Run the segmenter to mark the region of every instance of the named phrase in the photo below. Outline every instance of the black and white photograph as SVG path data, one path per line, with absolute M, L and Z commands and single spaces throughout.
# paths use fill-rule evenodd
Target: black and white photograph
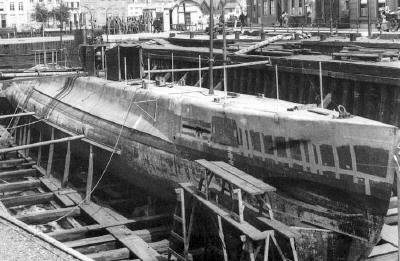
M 400 88 L 400 0 L 0 0 L 0 261 L 400 261 L 400 199 Z

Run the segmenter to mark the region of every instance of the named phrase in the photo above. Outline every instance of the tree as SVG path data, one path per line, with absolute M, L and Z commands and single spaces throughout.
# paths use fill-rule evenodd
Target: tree
M 32 15 L 32 19 L 36 21 L 36 22 L 40 22 L 44 24 L 45 23 L 47 22 L 50 15 L 50 13 L 47 8 L 43 5 L 37 4 L 35 7 L 35 9 Z
M 61 3 L 60 6 L 53 8 L 53 10 L 51 12 L 52 16 L 55 17 L 56 21 L 60 21 L 60 20 L 64 23 L 69 22 L 70 14 L 70 8 L 68 7 L 63 3 Z

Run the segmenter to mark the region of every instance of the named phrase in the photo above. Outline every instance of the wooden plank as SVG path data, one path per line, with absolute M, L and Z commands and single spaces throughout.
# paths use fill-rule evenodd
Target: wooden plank
M 0 161 L 0 169 L 14 167 L 19 165 L 27 161 L 23 158 L 17 158 L 19 159 L 14 159 L 4 160 Z
M 9 197 L 1 199 L 1 201 L 5 206 L 10 207 L 22 205 L 27 205 L 40 204 L 48 202 L 54 198 L 54 194 L 50 192 L 51 193 L 40 193 L 32 195 Z
M 38 174 L 36 169 L 30 168 L 32 169 L 21 169 L 17 170 L 7 171 L 0 172 L 0 179 L 19 177 L 35 176 Z
M 71 241 L 63 243 L 68 247 L 75 248 L 87 246 L 99 244 L 116 241 L 115 237 L 111 235 L 102 235 L 104 236 L 92 237 L 87 238 Z
M 4 148 L 0 149 L 0 154 L 16 151 L 21 150 L 25 150 L 29 148 L 33 148 L 38 147 L 45 146 L 53 144 L 66 142 L 69 141 L 81 139 L 86 136 L 82 135 L 76 135 L 78 136 L 69 137 L 58 139 L 46 141 L 24 145 L 7 148 Z
M 105 229 L 114 236 L 131 251 L 138 257 L 143 260 L 159 260 L 161 256 L 153 249 L 143 240 L 132 231 L 125 226 L 118 226 L 114 227 L 110 227 Z M 126 218 L 114 212 L 107 211 L 105 207 L 99 206 L 91 203 L 81 205 L 82 210 L 83 210 L 88 214 L 97 222 L 101 224 L 110 224 L 118 220 L 127 220 Z
M 129 249 L 125 248 L 119 248 L 121 249 L 117 249 L 108 251 L 104 251 L 97 253 L 86 255 L 90 258 L 96 261 L 111 261 L 124 259 L 128 259 L 130 255 Z
M 265 217 L 257 217 L 258 221 L 259 220 L 268 226 L 273 229 L 277 232 L 283 235 L 288 238 L 295 238 L 300 237 L 300 233 L 299 233 L 294 229 L 291 228 L 285 224 L 281 222 L 276 220 L 272 220 Z
M 231 174 L 227 171 L 223 169 L 211 162 L 204 160 L 196 160 L 197 163 L 214 173 L 217 176 L 231 183 L 245 191 L 247 193 L 253 195 L 261 195 L 265 193 L 265 191 L 260 189 L 259 188 L 254 186 L 246 181 L 236 176 Z
M 119 240 L 123 244 L 139 258 L 144 261 L 155 260 L 160 260 L 161 256 L 143 240 L 138 236 L 124 226 L 108 228 L 106 229 Z
M 62 192 L 62 190 L 60 190 L 61 186 L 59 183 L 52 182 L 56 180 L 53 178 L 41 178 L 40 180 L 45 187 L 51 191 L 55 193 L 54 194 L 59 201 L 66 207 L 70 207 L 75 205 L 75 204 L 67 195 L 63 195 Z
M 17 117 L 26 116 L 30 116 L 35 115 L 35 112 L 25 112 L 21 113 L 13 114 L 4 115 L 0 115 L 0 120 L 1 120 L 9 118 Z
M 255 241 L 263 240 L 272 234 L 273 234 L 273 231 L 261 231 L 257 229 L 245 221 L 241 224 L 232 218 L 229 212 L 224 210 L 213 203 L 203 198 L 198 194 L 198 190 L 190 183 L 180 183 L 181 187 L 198 201 L 211 210 L 211 211 L 220 216 L 228 223 L 250 238 Z
M 243 171 L 232 166 L 225 162 L 219 161 L 215 162 L 213 162 L 214 164 L 223 169 L 236 176 L 237 177 L 242 179 L 256 187 L 267 192 L 273 192 L 277 189 L 261 180 L 254 177 L 248 174 Z
M 39 187 L 41 184 L 40 180 L 31 180 L 29 181 L 25 181 L 12 183 L 0 184 L 0 192 L 18 191 L 22 190 L 26 190 Z
M 115 149 L 106 145 L 98 143 L 98 142 L 91 140 L 87 138 L 82 138 L 81 141 L 88 143 L 96 147 L 109 152 L 114 153 L 118 155 L 121 155 L 121 150 L 119 149 Z M 56 129 L 62 132 L 71 136 L 73 136 L 77 135 L 77 134 L 59 126 L 47 120 L 42 121 L 47 125 L 51 126 L 51 127 Z M 35 118 L 39 119 L 41 118 L 37 117 Z
M 167 220 L 171 216 L 168 214 L 162 214 L 158 215 L 144 217 L 140 217 L 133 219 L 129 219 L 121 221 L 117 221 L 113 223 L 100 225 L 100 224 L 86 226 L 67 230 L 61 230 L 48 233 L 48 235 L 60 241 L 64 241 L 73 240 L 77 239 L 81 237 L 84 237 L 87 232 L 105 229 L 109 227 L 125 225 L 128 225 L 136 227 L 141 226 L 145 224 L 160 223 L 164 223 L 163 221 Z M 139 233 L 139 231 L 134 231 L 134 233 Z M 139 236 L 143 238 L 140 234 Z
M 80 209 L 77 207 L 71 207 L 67 208 L 63 208 L 44 211 L 40 212 L 32 213 L 21 215 L 17 215 L 14 217 L 21 221 L 28 224 L 44 224 L 55 220 L 64 216 L 75 216 L 80 215 Z

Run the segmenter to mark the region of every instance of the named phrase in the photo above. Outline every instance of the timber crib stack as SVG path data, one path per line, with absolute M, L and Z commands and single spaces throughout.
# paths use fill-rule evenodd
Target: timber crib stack
M 389 261 L 398 260 L 398 220 L 397 197 L 391 197 L 389 208 L 381 234 L 381 240 L 373 250 L 368 259 L 368 261 Z
M 124 183 L 114 179 L 108 180 L 99 184 L 95 192 L 92 188 L 96 181 L 96 170 L 93 159 L 94 145 L 90 144 L 90 150 L 88 170 L 80 173 L 77 177 L 70 172 L 71 151 L 70 141 L 85 142 L 83 135 L 55 139 L 55 128 L 51 127 L 51 137 L 48 141 L 45 135 L 39 134 L 39 142 L 29 124 L 32 113 L 20 113 L 18 122 L 14 136 L 6 135 L 5 128 L 0 126 L 1 134 L 0 157 L 0 215 L 16 219 L 38 230 L 37 234 L 41 235 L 45 234 L 62 243 L 66 249 L 72 249 L 94 260 L 163 260 L 168 250 L 168 242 L 170 214 L 157 210 L 157 213 L 149 211 L 151 199 L 147 197 L 147 211 L 141 209 L 145 197 L 138 195 Z M 61 151 L 60 143 L 68 144 L 66 154 L 56 154 Z M 57 170 L 59 161 L 64 161 L 63 171 Z M 65 173 L 62 182 L 57 173 Z M 11 147 L 4 145 L 7 137 Z M 80 178 L 81 182 L 71 181 Z M 75 187 L 77 183 L 82 186 Z M 48 128 L 47 124 L 42 128 Z
M 372 48 L 368 48 L 355 46 L 342 47 L 344 48 L 340 51 L 332 54 L 333 59 L 338 60 L 351 60 L 370 61 L 374 61 L 379 62 L 384 61 L 388 62 L 393 61 L 397 61 L 399 58 L 399 50 L 390 49 Z

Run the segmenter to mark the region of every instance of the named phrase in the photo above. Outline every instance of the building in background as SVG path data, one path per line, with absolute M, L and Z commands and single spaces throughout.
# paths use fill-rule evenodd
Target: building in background
M 353 27 L 359 24 L 363 27 L 368 26 L 368 2 L 370 9 L 371 23 L 375 24 L 377 20 L 379 9 L 386 8 L 391 11 L 395 11 L 400 5 L 400 0 L 247 0 L 248 19 L 252 24 L 256 24 L 270 26 L 274 24 L 280 25 L 281 15 L 285 10 L 290 15 L 289 24 L 300 26 L 303 24 L 319 24 L 322 26 L 330 27 L 331 21 L 334 27 L 344 28 Z
M 208 20 L 209 14 L 209 6 L 206 1 L 188 0 L 177 0 L 170 11 L 170 20 L 171 28 L 182 30 L 193 30 L 193 31 L 198 29 L 205 28 Z
M 15 1 L 5 0 L 0 0 L 0 10 L 1 28 L 16 28 L 17 30 L 21 30 L 26 27 L 28 27 L 31 21 L 29 13 L 30 0 L 19 0 Z

